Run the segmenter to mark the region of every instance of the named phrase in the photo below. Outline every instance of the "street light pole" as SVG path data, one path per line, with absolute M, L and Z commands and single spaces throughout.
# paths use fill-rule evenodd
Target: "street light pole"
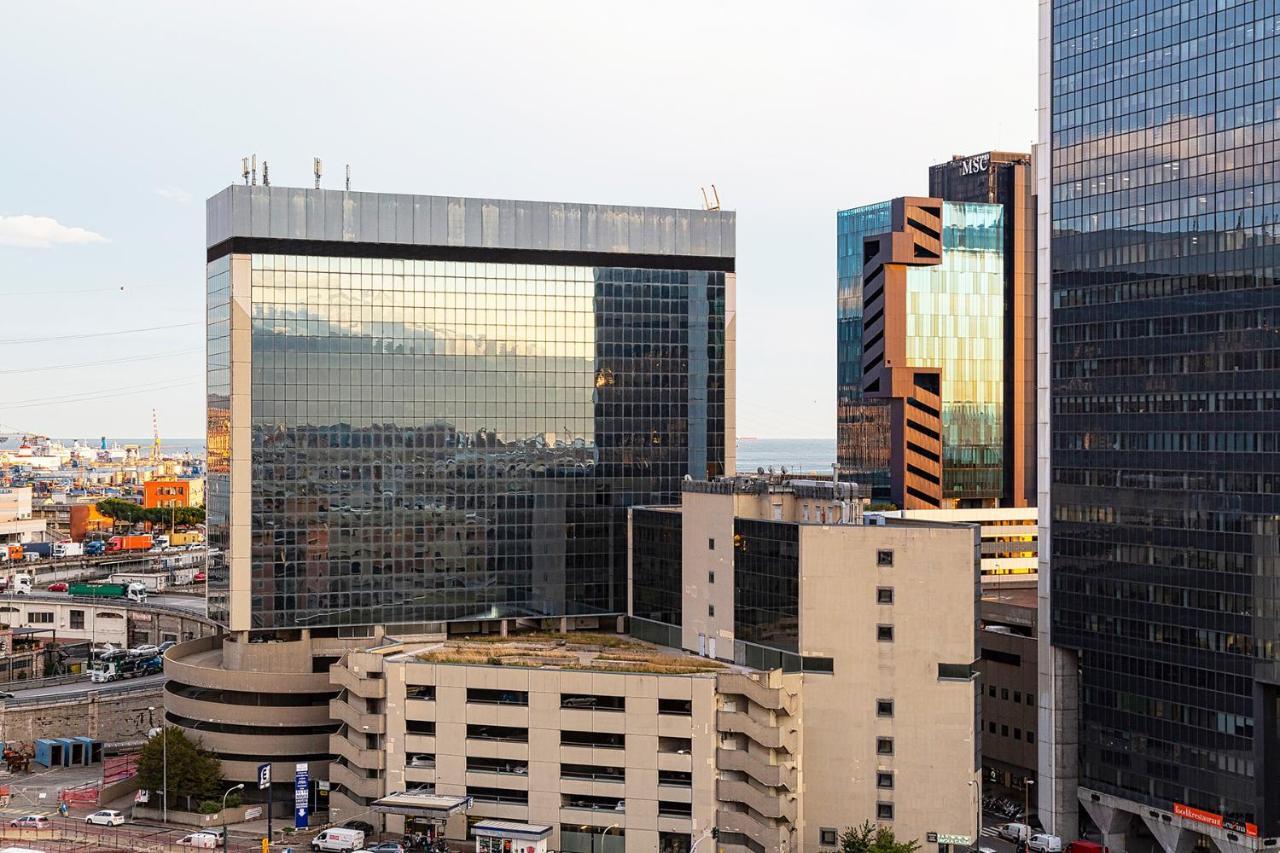
M 1029 825 L 1030 816 L 1029 807 L 1029 793 L 1030 789 L 1036 782 L 1029 777 L 1024 777 L 1024 811 L 1023 820 Z
M 620 825 L 616 823 L 609 826 L 600 834 L 601 840 L 601 853 L 607 853 L 605 846 L 605 836 L 611 831 Z
M 231 793 L 244 788 L 244 784 L 240 783 L 232 787 L 225 792 L 222 799 L 222 807 L 221 811 L 222 823 L 222 846 L 225 852 L 228 848 L 227 822 L 225 813 L 227 796 Z

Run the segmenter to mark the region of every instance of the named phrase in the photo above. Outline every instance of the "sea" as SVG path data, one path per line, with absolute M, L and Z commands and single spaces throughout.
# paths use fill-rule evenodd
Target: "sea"
M 168 439 L 161 437 L 161 454 L 175 456 L 188 452 L 197 456 L 204 456 L 206 448 L 205 438 L 178 438 Z M 148 452 L 153 442 L 153 438 L 120 438 L 106 437 L 106 447 L 132 445 L 138 445 Z M 53 439 L 69 447 L 73 445 L 77 440 L 86 445 L 97 448 L 101 445 L 102 437 L 60 437 Z M 16 449 L 21 443 L 24 437 L 20 434 L 8 433 L 0 443 L 0 450 Z
M 739 438 L 737 442 L 737 473 L 754 473 L 759 467 L 768 470 L 771 465 L 778 472 L 783 466 L 790 472 L 819 472 L 830 473 L 832 464 L 836 461 L 836 442 L 834 438 L 806 438 L 792 439 L 770 438 Z

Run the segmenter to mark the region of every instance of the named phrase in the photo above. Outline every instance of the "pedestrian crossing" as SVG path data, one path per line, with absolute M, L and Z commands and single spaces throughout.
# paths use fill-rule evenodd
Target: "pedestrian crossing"
M 997 828 L 993 827 L 985 826 L 981 828 L 979 835 L 983 837 L 998 837 L 999 835 Z

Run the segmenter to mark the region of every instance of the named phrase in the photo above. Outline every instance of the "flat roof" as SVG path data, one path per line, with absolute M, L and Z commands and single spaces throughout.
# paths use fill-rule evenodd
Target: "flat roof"
M 472 828 L 473 834 L 491 837 L 539 840 L 549 837 L 552 831 L 552 827 L 544 825 L 534 825 L 509 821 L 493 820 L 486 820 L 475 824 Z
M 287 241 L 315 241 L 427 247 L 461 247 L 478 249 L 621 254 L 729 259 L 735 256 L 736 214 L 732 211 L 382 193 L 274 186 L 247 186 L 235 184 L 227 187 L 206 201 L 206 247 L 213 248 L 235 238 Z M 303 254 L 307 252 L 279 249 L 268 254 Z
M 680 650 L 648 643 L 629 636 L 582 631 L 562 634 L 539 632 L 503 636 L 496 634 L 455 637 L 432 644 L 425 644 L 397 656 L 396 660 L 429 663 L 576 670 L 630 674 L 710 675 L 725 671 L 739 671 L 739 667 Z
M 461 811 L 469 810 L 472 804 L 472 798 L 468 796 L 454 796 L 408 792 L 396 792 L 374 801 L 373 808 L 374 812 L 395 814 L 414 817 L 443 818 Z
M 981 601 L 987 603 L 1034 609 L 1038 606 L 1037 595 L 1037 587 L 1029 585 L 1025 586 L 1002 585 L 1002 586 L 982 590 Z

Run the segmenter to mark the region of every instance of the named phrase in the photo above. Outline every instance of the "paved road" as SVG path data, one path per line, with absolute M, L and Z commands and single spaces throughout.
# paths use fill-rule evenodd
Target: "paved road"
M 202 595 L 188 595 L 161 593 L 162 594 L 149 595 L 147 603 L 159 606 L 169 607 L 190 610 L 202 615 L 206 613 L 206 598 Z
M 1006 818 L 1000 817 L 987 813 L 983 815 L 983 827 L 980 834 L 980 847 L 989 848 L 999 853 L 1015 853 L 1015 844 L 999 837 L 996 828 L 1010 821 Z
M 163 683 L 164 679 L 163 673 L 101 684 L 92 684 L 87 675 L 83 679 L 59 685 L 22 689 L 13 689 L 5 691 L 13 693 L 16 699 L 23 700 L 41 697 L 61 696 L 84 693 L 90 690 L 96 690 L 104 692 L 112 692 L 118 690 L 153 685 L 157 686 Z

